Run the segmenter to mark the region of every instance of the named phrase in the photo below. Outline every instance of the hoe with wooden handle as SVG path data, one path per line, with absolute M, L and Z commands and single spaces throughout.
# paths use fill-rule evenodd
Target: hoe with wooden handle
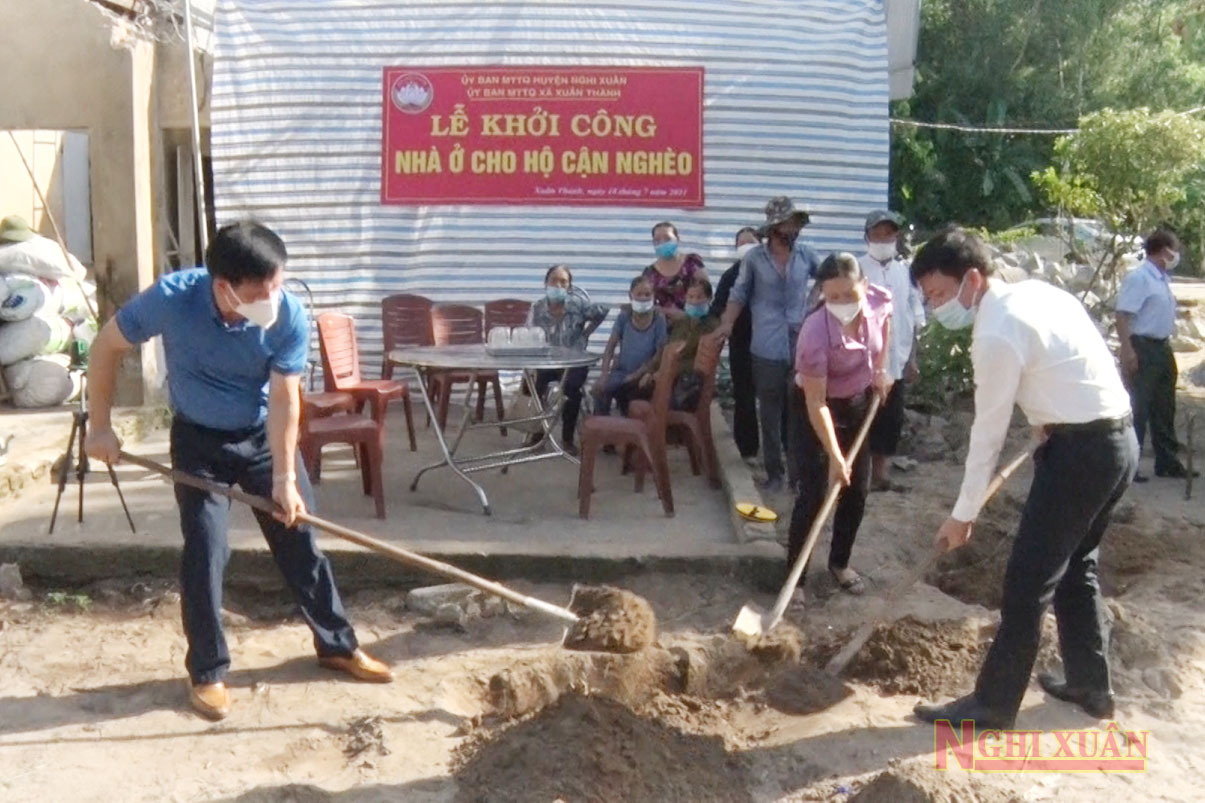
M 569 609 L 526 595 L 446 563 L 397 546 L 308 513 L 297 516 L 299 521 L 393 559 L 469 585 L 482 591 L 562 621 L 569 626 L 562 644 L 567 648 L 613 652 L 632 652 L 647 645 L 654 638 L 655 624 L 651 606 L 644 600 L 630 593 L 608 587 L 575 586 Z M 274 515 L 281 512 L 275 502 L 160 464 L 156 461 L 121 451 L 120 460 L 160 474 L 174 482 L 221 495 L 246 504 L 254 509 Z M 611 610 L 620 605 L 626 605 L 627 613 Z M 573 608 L 581 608 L 582 616 L 575 612 Z
M 747 641 L 759 639 L 769 633 L 781 620 L 811 554 L 844 486 L 835 482 L 830 487 L 823 503 L 815 518 L 802 548 L 796 559 L 771 611 L 767 614 L 757 606 L 751 603 L 742 607 L 732 627 L 733 632 Z M 868 409 L 865 418 L 848 453 L 850 464 L 856 461 L 879 407 L 880 399 L 876 393 Z
M 945 550 L 941 548 L 935 548 L 926 559 L 911 572 L 885 596 L 877 611 L 860 626 L 853 637 L 825 666 L 825 672 L 833 677 L 839 675 L 865 644 L 878 624 L 887 617 L 904 594 L 917 582 L 921 580 L 936 563 Z M 993 497 L 1009 478 L 1032 454 L 1035 447 L 1031 446 L 1010 460 L 993 478 L 985 491 L 984 504 Z

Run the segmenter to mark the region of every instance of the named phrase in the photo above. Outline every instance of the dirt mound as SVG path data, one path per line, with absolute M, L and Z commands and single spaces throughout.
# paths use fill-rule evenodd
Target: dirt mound
M 971 539 L 966 546 L 942 556 L 934 570 L 926 578 L 926 582 L 961 601 L 995 610 L 1001 606 L 1004 574 L 1014 541 L 1023 499 L 1010 497 L 997 503 L 975 523 Z M 1139 521 L 1112 522 L 1100 545 L 1099 570 L 1102 592 L 1108 596 L 1120 595 L 1138 578 L 1153 571 L 1158 563 L 1175 554 L 1184 538 L 1184 528 L 1164 520 L 1145 518 Z
M 564 641 L 565 648 L 580 650 L 598 650 L 616 653 L 633 653 L 648 646 L 656 640 L 656 621 L 651 605 L 644 599 L 629 591 L 609 586 L 576 586 L 569 608 L 581 618 L 568 632 Z
M 1165 520 L 1147 520 L 1130 524 L 1112 523 L 1102 540 L 1100 550 L 1100 576 L 1102 591 L 1109 596 L 1123 594 L 1136 579 L 1154 570 L 1155 565 L 1178 553 L 1177 541 L 1180 534 L 1175 528 L 1169 528 Z
M 878 626 L 845 671 L 847 678 L 873 685 L 887 694 L 914 694 L 928 697 L 964 693 L 978 669 L 990 639 L 992 626 L 972 620 L 945 620 L 929 622 L 908 616 L 894 622 Z
M 653 719 L 638 716 L 629 708 L 613 700 L 570 693 L 530 718 L 484 738 L 460 752 L 454 776 L 459 788 L 457 800 L 466 803 L 522 800 L 608 803 L 618 801 L 751 801 L 748 778 L 740 760 L 726 752 L 721 738 L 688 734 Z
M 971 801 L 978 803 L 1004 803 L 1014 798 L 1002 791 L 990 790 L 969 779 L 964 779 L 919 764 L 908 764 L 895 767 L 879 774 L 850 798 L 851 803 L 967 803 Z
M 961 548 L 943 555 L 925 580 L 945 593 L 965 603 L 979 605 L 989 609 L 1000 609 L 1004 575 L 1016 529 L 1017 519 L 1011 519 L 994 512 L 985 514 L 975 523 L 970 541 Z M 1001 502 L 993 505 L 994 511 L 1011 506 L 1011 498 L 1009 506 Z
M 1185 684 L 1194 672 L 1192 657 L 1175 654 L 1165 638 L 1151 620 L 1117 600 L 1109 600 L 1107 604 L 1112 618 L 1110 637 L 1110 649 L 1115 688 L 1122 693 L 1143 696 L 1153 693 L 1158 698 L 1173 700 L 1180 698 Z
M 650 648 L 633 654 L 578 653 L 552 649 L 537 654 L 493 675 L 488 682 L 487 699 L 495 712 L 505 718 L 520 717 L 551 705 L 566 693 L 596 694 L 612 698 L 629 705 L 640 705 L 662 689 L 682 687 L 680 660 L 678 656 L 660 648 Z
M 639 709 L 659 697 L 680 695 L 702 701 L 733 700 L 761 703 L 786 713 L 801 714 L 828 708 L 850 693 L 843 684 L 798 661 L 799 633 L 792 634 L 750 647 L 730 635 L 685 637 L 630 654 L 580 653 L 551 649 L 531 655 L 492 676 L 487 685 L 487 699 L 495 714 L 508 719 L 524 716 L 551 705 L 565 694 L 574 693 L 604 696 Z

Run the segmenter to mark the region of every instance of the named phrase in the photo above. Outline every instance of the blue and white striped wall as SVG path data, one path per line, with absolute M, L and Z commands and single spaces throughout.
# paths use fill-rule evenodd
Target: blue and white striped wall
M 811 208 L 813 222 L 803 237 L 822 251 L 860 246 L 862 217 L 887 198 L 889 153 L 887 36 L 883 0 L 665 0 L 656 4 L 642 0 L 494 0 L 218 0 L 212 106 L 212 144 L 218 224 L 251 215 L 279 230 L 291 251 L 290 271 L 312 285 L 320 308 L 345 310 L 357 317 L 367 366 L 379 365 L 379 298 L 394 292 L 415 292 L 440 300 L 479 302 L 498 297 L 538 297 L 545 268 L 565 261 L 596 300 L 621 302 L 631 278 L 651 260 L 650 225 L 666 218 L 678 224 L 685 248 L 700 251 L 715 277 L 732 262 L 732 236 L 742 225 L 759 224 L 768 197 L 787 194 Z M 382 66 L 391 65 L 463 65 L 702 65 L 706 68 L 704 122 L 705 209 L 526 206 L 382 206 L 379 201 Z

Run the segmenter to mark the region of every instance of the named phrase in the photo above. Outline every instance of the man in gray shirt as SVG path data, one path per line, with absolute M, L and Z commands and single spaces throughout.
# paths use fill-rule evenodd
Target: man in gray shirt
M 752 316 L 751 354 L 765 469 L 767 478 L 763 488 L 771 493 L 782 490 L 784 469 L 782 451 L 784 429 L 790 434 L 789 443 L 795 443 L 797 430 L 802 424 L 802 404 L 792 379 L 795 342 L 804 317 L 811 280 L 821 260 L 815 250 L 798 241 L 799 233 L 810 220 L 808 212 L 795 208 L 790 198 L 781 196 L 770 199 L 765 208 L 766 222 L 759 231 L 765 241 L 746 253 L 721 321 L 721 328 L 727 335 L 738 317 L 747 306 Z M 796 449 L 791 448 L 789 479 L 795 480 Z

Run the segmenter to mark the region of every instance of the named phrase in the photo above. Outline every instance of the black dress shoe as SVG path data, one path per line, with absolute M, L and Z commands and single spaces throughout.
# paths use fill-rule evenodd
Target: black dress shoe
M 923 721 L 932 723 L 941 720 L 949 721 L 953 726 L 967 720 L 972 720 L 976 729 L 1012 729 L 1016 717 L 1006 716 L 991 710 L 977 699 L 973 693 L 943 705 L 918 705 L 913 709 L 916 716 Z
M 1177 465 L 1170 468 L 1161 470 L 1155 469 L 1155 476 L 1162 478 L 1186 478 L 1190 475 L 1185 467 L 1181 465 Z M 1199 471 L 1193 470 L 1191 476 L 1195 478 L 1200 476 Z
M 1038 677 L 1039 684 L 1050 695 L 1056 698 L 1079 706 L 1087 713 L 1098 719 L 1113 719 L 1115 709 L 1113 693 L 1106 691 L 1093 691 L 1072 688 L 1063 680 L 1050 673 L 1040 673 Z

